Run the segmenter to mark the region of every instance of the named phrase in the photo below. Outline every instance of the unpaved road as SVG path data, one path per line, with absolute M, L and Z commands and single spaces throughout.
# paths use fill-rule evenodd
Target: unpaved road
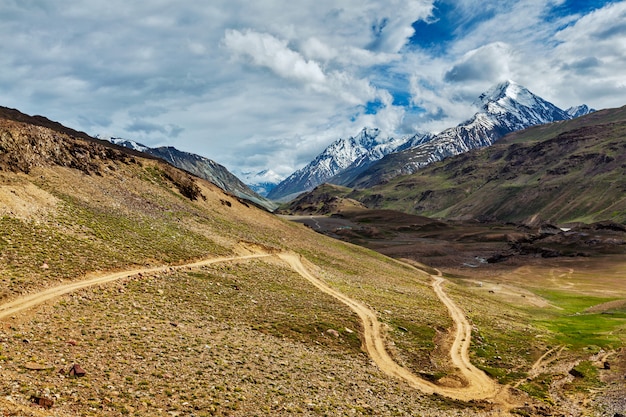
M 97 276 L 84 280 L 67 283 L 25 296 L 19 298 L 11 302 L 0 305 L 0 320 L 12 316 L 21 311 L 23 311 L 57 297 L 80 289 L 121 279 L 134 275 L 141 274 L 165 272 L 172 269 L 189 268 L 198 267 L 215 263 L 256 258 L 267 257 L 271 255 L 265 254 L 255 254 L 243 256 L 215 258 L 178 266 L 164 266 L 149 268 L 143 268 Z
M 452 363 L 459 368 L 467 383 L 464 387 L 442 387 L 421 378 L 396 363 L 391 357 L 385 347 L 385 333 L 374 311 L 363 304 L 335 290 L 309 272 L 303 264 L 299 255 L 288 253 L 275 254 L 257 253 L 243 256 L 215 258 L 178 266 L 166 266 L 131 270 L 99 276 L 76 282 L 71 282 L 20 298 L 0 306 L 0 320 L 52 299 L 79 289 L 110 282 L 134 275 L 164 272 L 174 269 L 199 267 L 215 263 L 277 256 L 295 271 L 321 291 L 332 296 L 346 305 L 356 313 L 363 322 L 363 345 L 369 355 L 381 370 L 391 376 L 404 380 L 413 387 L 427 394 L 437 394 L 465 401 L 481 399 L 494 399 L 500 387 L 470 362 L 468 353 L 471 335 L 471 327 L 465 316 L 443 290 L 442 285 L 445 281 L 441 276 L 432 275 L 434 291 L 448 309 L 455 324 L 455 337 L 450 352 Z
M 387 374 L 404 380 L 417 389 L 429 394 L 435 393 L 456 399 L 467 401 L 474 399 L 491 399 L 495 397 L 500 387 L 483 372 L 474 366 L 469 359 L 469 349 L 471 337 L 471 327 L 464 314 L 442 289 L 442 284 L 445 280 L 441 276 L 431 275 L 435 292 L 448 309 L 455 324 L 455 337 L 450 352 L 452 363 L 459 368 L 467 382 L 466 386 L 456 388 L 439 386 L 419 377 L 395 362 L 385 348 L 385 337 L 380 323 L 377 318 L 376 313 L 363 304 L 331 288 L 325 283 L 312 275 L 303 265 L 298 255 L 283 253 L 278 256 L 290 265 L 295 271 L 308 280 L 321 291 L 334 297 L 348 306 L 359 316 L 363 323 L 364 330 L 363 343 L 367 352 L 381 370 Z

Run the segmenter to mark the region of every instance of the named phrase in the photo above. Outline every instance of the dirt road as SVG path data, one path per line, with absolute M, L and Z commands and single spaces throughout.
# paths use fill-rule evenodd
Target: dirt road
M 333 289 L 310 273 L 303 265 L 298 255 L 282 253 L 278 256 L 286 262 L 297 272 L 320 290 L 336 298 L 352 309 L 362 320 L 364 329 L 363 342 L 366 351 L 382 371 L 390 375 L 404 380 L 417 389 L 429 394 L 435 393 L 456 399 L 467 401 L 474 399 L 487 399 L 494 398 L 498 392 L 500 387 L 483 372 L 474 366 L 469 359 L 469 349 L 471 334 L 471 327 L 464 314 L 445 293 L 442 288 L 442 284 L 445 280 L 441 276 L 431 275 L 435 292 L 448 309 L 455 324 L 455 337 L 450 353 L 453 364 L 458 367 L 467 382 L 467 386 L 456 388 L 439 386 L 421 378 L 396 363 L 386 350 L 384 333 L 375 312 L 363 304 Z
M 215 263 L 256 258 L 268 257 L 268 254 L 253 254 L 244 256 L 215 258 L 178 266 L 164 266 L 149 268 L 143 268 L 97 276 L 79 281 L 70 282 L 19 298 L 11 302 L 0 305 L 0 319 L 3 319 L 60 296 L 80 289 L 121 279 L 138 274 L 159 273 L 174 269 L 198 267 Z
M 404 380 L 413 387 L 427 394 L 437 394 L 460 400 L 487 399 L 496 397 L 499 386 L 471 363 L 468 352 L 471 334 L 471 328 L 463 313 L 445 293 L 442 286 L 445 280 L 440 276 L 432 275 L 434 291 L 448 309 L 455 324 L 455 337 L 450 353 L 452 363 L 459 368 L 467 382 L 466 386 L 456 388 L 439 386 L 421 378 L 396 363 L 391 357 L 385 347 L 385 333 L 374 311 L 363 304 L 335 290 L 309 272 L 303 264 L 299 255 L 288 253 L 274 255 L 266 253 L 256 253 L 242 256 L 215 258 L 178 266 L 166 266 L 150 268 L 144 268 L 98 276 L 84 280 L 60 285 L 31 295 L 25 296 L 0 306 L 0 320 L 9 317 L 52 299 L 79 289 L 110 282 L 134 275 L 164 272 L 174 269 L 199 267 L 215 263 L 277 256 L 295 271 L 321 291 L 332 296 L 346 305 L 358 315 L 363 323 L 363 344 L 366 351 L 381 370 L 391 376 Z

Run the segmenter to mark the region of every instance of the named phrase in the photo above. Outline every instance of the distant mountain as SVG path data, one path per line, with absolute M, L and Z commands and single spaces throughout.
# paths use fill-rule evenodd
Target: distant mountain
M 409 174 L 433 162 L 480 147 L 489 146 L 506 134 L 534 125 L 569 119 L 594 111 L 585 105 L 573 107 L 565 111 L 544 100 L 513 81 L 506 81 L 495 86 L 481 95 L 474 104 L 480 109 L 471 119 L 437 134 L 431 133 L 421 133 L 397 139 L 393 138 L 378 139 L 379 131 L 375 129 L 364 129 L 357 137 L 337 140 L 305 167 L 293 174 L 277 186 L 268 196 L 270 198 L 287 200 L 324 182 L 353 187 L 362 188 L 386 181 L 398 175 Z
M 410 175 L 396 177 L 385 183 L 366 189 L 333 188 L 332 199 L 356 199 L 371 209 L 392 209 L 408 213 L 448 219 L 478 219 L 521 222 L 533 224 L 543 221 L 557 223 L 611 221 L 626 224 L 626 130 L 626 106 L 618 109 L 601 110 L 575 119 L 536 126 L 509 134 L 491 147 L 473 150 L 430 165 Z M 319 201 L 317 196 L 300 196 L 298 201 Z
M 282 181 L 283 177 L 274 172 L 270 168 L 259 172 L 234 172 L 234 174 L 244 182 L 247 186 L 260 195 L 265 197 Z
M 359 134 L 353 137 L 337 139 L 305 167 L 295 172 L 279 184 L 268 194 L 268 198 L 275 200 L 286 200 L 306 190 L 309 190 L 320 184 L 349 167 L 357 161 L 366 165 L 369 161 L 375 161 L 394 150 L 408 139 L 383 138 L 379 129 L 364 128 Z
M 572 114 L 557 107 L 532 93 L 527 89 L 512 81 L 506 81 L 495 86 L 481 95 L 475 103 L 481 109 L 472 118 L 452 128 L 447 129 L 435 135 L 426 142 L 399 152 L 388 155 L 348 182 L 331 179 L 330 182 L 357 188 L 366 188 L 387 181 L 397 176 L 410 174 L 434 162 L 481 147 L 490 146 L 506 134 L 535 125 L 570 119 L 589 110 L 585 105 L 572 109 Z
M 569 117 L 574 118 L 582 116 L 597 111 L 594 109 L 592 109 L 588 107 L 589 106 L 582 104 L 584 105 L 574 106 L 569 108 L 565 111 L 571 116 Z
M 173 147 L 163 147 L 151 148 L 131 140 L 119 138 L 108 138 L 109 142 L 160 158 L 170 163 L 175 166 L 201 178 L 206 179 L 224 190 L 234 195 L 243 199 L 248 200 L 265 208 L 270 211 L 276 209 L 277 205 L 253 191 L 238 178 L 223 166 L 212 160 L 196 154 L 181 151 Z

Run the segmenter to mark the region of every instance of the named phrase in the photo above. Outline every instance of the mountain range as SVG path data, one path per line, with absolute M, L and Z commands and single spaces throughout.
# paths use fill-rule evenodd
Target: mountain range
M 563 110 L 532 93 L 524 87 L 509 80 L 498 84 L 479 96 L 474 105 L 480 109 L 472 118 L 456 126 L 437 133 L 421 133 L 396 139 L 388 137 L 379 139 L 377 129 L 364 129 L 358 136 L 345 139 L 340 139 L 333 143 L 305 167 L 295 172 L 279 184 L 268 194 L 268 198 L 278 200 L 288 200 L 301 192 L 311 189 L 324 182 L 356 188 L 364 188 L 387 181 L 399 175 L 412 173 L 428 164 L 480 147 L 489 146 L 508 133 L 539 124 L 571 119 L 595 111 L 583 105 Z
M 432 164 L 408 175 L 397 176 L 386 182 L 367 188 L 357 189 L 335 186 L 321 186 L 300 196 L 289 204 L 291 213 L 328 214 L 329 210 L 319 211 L 325 207 L 356 207 L 360 204 L 372 209 L 389 209 L 432 217 L 461 220 L 471 219 L 532 224 L 544 221 L 560 224 L 567 223 L 603 221 L 626 222 L 626 144 L 626 107 L 601 110 L 574 119 L 535 126 L 511 133 L 491 146 L 473 150 Z

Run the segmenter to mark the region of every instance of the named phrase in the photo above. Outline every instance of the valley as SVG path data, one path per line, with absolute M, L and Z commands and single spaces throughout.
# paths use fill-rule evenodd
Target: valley
M 44 119 L 6 112 L 0 124 L 0 371 L 0 410 L 7 415 L 41 416 L 110 415 L 241 415 L 421 415 L 425 416 L 592 415 L 621 412 L 625 407 L 620 394 L 626 368 L 625 353 L 624 226 L 612 219 L 558 226 L 542 221 L 524 223 L 489 219 L 437 219 L 385 209 L 369 209 L 350 188 L 325 186 L 294 201 L 291 211 L 301 217 L 279 216 L 156 158 L 89 137 Z

